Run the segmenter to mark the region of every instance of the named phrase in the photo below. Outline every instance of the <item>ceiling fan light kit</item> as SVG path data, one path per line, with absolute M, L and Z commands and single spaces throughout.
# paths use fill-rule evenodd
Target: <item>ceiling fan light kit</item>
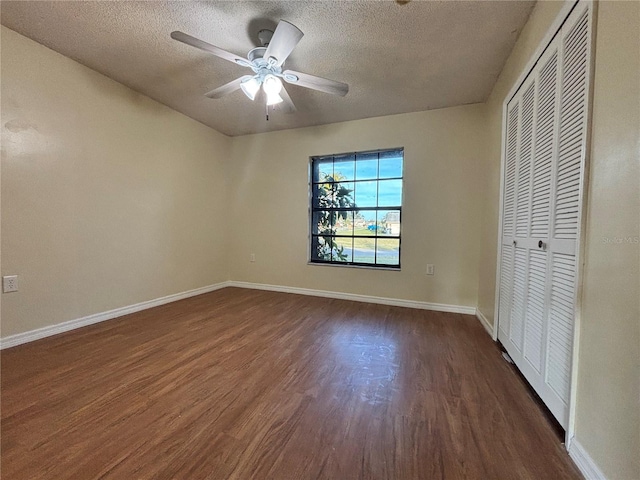
M 263 81 L 263 89 L 267 97 L 267 105 L 270 106 L 275 105 L 283 101 L 279 94 L 283 88 L 282 81 L 278 78 L 271 74 L 267 74 Z
M 266 105 L 269 106 L 273 106 L 283 102 L 283 98 L 278 94 L 267 94 L 267 98 Z
M 249 51 L 246 59 L 177 30 L 171 33 L 172 38 L 188 45 L 195 47 L 241 66 L 253 69 L 254 75 L 246 75 L 213 90 L 207 93 L 207 97 L 215 99 L 220 98 L 239 89 L 253 102 L 261 86 L 266 96 L 266 107 L 283 104 L 281 109 L 286 113 L 294 113 L 296 109 L 283 85 L 282 80 L 290 84 L 341 96 L 348 94 L 349 86 L 344 83 L 290 70 L 283 71 L 283 64 L 304 35 L 295 25 L 281 19 L 274 32 L 267 30 L 259 30 L 258 38 L 262 45 Z
M 240 86 L 243 92 L 249 99 L 253 101 L 256 95 L 260 88 L 260 82 L 254 77 L 250 77 L 242 82 Z

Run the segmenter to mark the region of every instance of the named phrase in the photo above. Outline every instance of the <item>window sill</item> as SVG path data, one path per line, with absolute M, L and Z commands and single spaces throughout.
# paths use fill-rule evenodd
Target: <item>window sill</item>
M 326 267 L 350 268 L 370 270 L 376 270 L 391 271 L 400 272 L 402 268 L 392 267 L 375 266 L 353 265 L 348 264 L 326 263 L 314 262 L 308 261 L 307 265 Z

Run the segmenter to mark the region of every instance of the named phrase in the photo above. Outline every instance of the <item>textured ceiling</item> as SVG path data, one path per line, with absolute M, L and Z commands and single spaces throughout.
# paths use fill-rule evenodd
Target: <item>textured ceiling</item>
M 120 1 L 1 1 L 0 6 L 2 24 L 225 134 L 234 135 L 307 126 L 474 103 L 485 101 L 533 6 L 533 1 L 413 1 L 404 5 L 391 1 L 227 1 L 201 1 Z M 263 104 L 249 101 L 239 90 L 217 101 L 204 97 L 204 93 L 251 71 L 173 40 L 169 37 L 170 31 L 179 30 L 244 57 L 257 43 L 256 32 L 262 28 L 274 28 L 280 18 L 295 24 L 306 34 L 284 65 L 288 68 L 348 83 L 351 89 L 347 97 L 339 97 L 290 85 L 285 86 L 298 110 L 295 114 L 273 113 L 267 123 Z

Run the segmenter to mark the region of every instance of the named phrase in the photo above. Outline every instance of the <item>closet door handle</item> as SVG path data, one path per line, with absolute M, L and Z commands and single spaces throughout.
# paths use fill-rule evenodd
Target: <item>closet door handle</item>
M 541 249 L 546 250 L 546 243 L 541 240 L 538 243 L 538 247 Z
M 513 245 L 514 247 L 517 246 L 517 241 L 515 240 L 513 240 Z

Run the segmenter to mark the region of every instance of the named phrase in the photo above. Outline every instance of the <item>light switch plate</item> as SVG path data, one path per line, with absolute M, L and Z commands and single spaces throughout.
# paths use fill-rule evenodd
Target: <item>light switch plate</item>
M 432 264 L 427 264 L 427 269 L 426 274 L 429 275 L 434 275 L 434 265 Z

